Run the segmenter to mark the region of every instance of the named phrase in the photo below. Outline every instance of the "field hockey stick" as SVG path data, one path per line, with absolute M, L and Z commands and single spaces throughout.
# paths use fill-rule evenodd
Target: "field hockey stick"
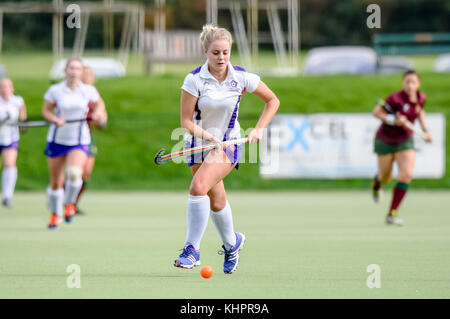
M 210 144 L 208 145 L 200 146 L 192 148 L 181 150 L 183 151 L 175 152 L 170 154 L 164 155 L 165 150 L 164 148 L 157 152 L 154 158 L 154 162 L 158 165 L 177 158 L 202 152 L 214 149 L 216 148 L 216 144 Z M 231 145 L 243 144 L 248 142 L 248 138 L 241 138 L 239 139 L 229 140 L 221 143 L 225 148 Z
M 427 136 L 423 131 L 416 127 L 413 123 L 408 120 L 406 120 L 404 124 L 406 127 L 423 138 L 423 139 L 427 141 Z
M 10 123 L 6 125 L 24 127 L 38 127 L 47 126 L 53 124 L 55 124 L 55 122 L 49 121 L 26 121 L 24 122 Z M 82 122 L 87 120 L 89 119 L 85 118 L 83 119 L 67 120 L 66 123 L 71 123 Z
M 412 131 L 417 134 L 421 137 L 426 141 L 427 141 L 427 135 L 421 130 L 408 120 L 406 120 L 403 125 Z M 382 105 L 387 112 L 389 110 L 384 106 L 388 106 L 390 109 L 390 106 L 382 99 L 378 99 L 377 102 L 377 104 Z M 393 112 L 388 112 L 391 114 L 393 114 Z

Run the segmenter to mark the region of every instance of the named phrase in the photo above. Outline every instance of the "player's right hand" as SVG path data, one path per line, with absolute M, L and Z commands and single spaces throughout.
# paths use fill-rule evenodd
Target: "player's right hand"
M 219 140 L 219 139 L 214 136 L 209 140 L 215 145 L 215 149 L 218 150 L 222 150 L 224 148 L 223 143 L 223 142 Z
M 65 125 L 66 123 L 66 121 L 62 119 L 58 118 L 54 121 L 56 125 L 57 126 L 59 127 Z
M 396 126 L 403 126 L 407 120 L 407 117 L 403 115 L 399 114 L 401 113 L 396 113 L 396 115 L 395 122 L 394 122 Z
M 263 136 L 263 129 L 259 128 L 255 128 L 249 133 L 248 138 L 248 143 L 250 144 L 259 143 Z

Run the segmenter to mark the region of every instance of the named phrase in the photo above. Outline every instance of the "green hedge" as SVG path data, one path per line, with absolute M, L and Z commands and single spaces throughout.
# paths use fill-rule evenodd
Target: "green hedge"
M 96 84 L 106 103 L 109 113 L 109 123 L 106 131 L 95 131 L 94 136 L 100 150 L 90 187 L 94 189 L 186 189 L 190 182 L 190 173 L 186 165 L 169 163 L 158 167 L 153 162 L 153 156 L 162 147 L 169 149 L 177 142 L 170 140 L 170 132 L 179 126 L 179 108 L 180 88 L 184 76 L 167 75 L 152 77 L 129 77 L 118 79 L 101 80 Z M 281 102 L 279 112 L 291 113 L 344 112 L 371 112 L 376 97 L 383 97 L 402 86 L 400 75 L 378 75 L 376 76 L 342 76 L 279 78 L 262 77 L 277 95 Z M 260 178 L 258 164 L 244 164 L 239 171 L 232 173 L 226 180 L 227 189 L 309 189 L 366 188 L 370 184 L 368 179 L 336 180 L 264 180 Z M 30 128 L 21 138 L 18 162 L 19 176 L 17 188 L 23 190 L 43 189 L 48 183 L 48 172 L 46 159 L 43 153 L 47 128 Z M 448 90 L 449 74 L 422 73 L 423 91 L 427 94 L 428 100 L 426 110 L 430 112 L 442 112 L 449 120 L 450 95 Z M 30 119 L 40 119 L 43 95 L 50 84 L 47 78 L 30 78 L 14 78 L 16 93 L 22 95 L 26 102 Z M 254 126 L 264 106 L 255 96 L 246 93 L 241 103 L 239 120 L 244 129 Z M 438 180 L 416 180 L 413 184 L 415 188 L 450 188 L 449 159 L 447 155 L 445 177 Z M 450 140 L 447 128 L 446 148 L 448 153 Z

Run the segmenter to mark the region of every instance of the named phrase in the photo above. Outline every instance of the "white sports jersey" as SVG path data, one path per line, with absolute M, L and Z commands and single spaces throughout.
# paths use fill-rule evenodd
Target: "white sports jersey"
M 73 120 L 86 118 L 89 109 L 88 104 L 97 102 L 100 96 L 95 87 L 80 82 L 79 86 L 73 91 L 66 86 L 66 80 L 65 81 L 52 85 L 44 95 L 44 99 L 55 105 L 54 114 L 63 120 Z M 81 144 L 85 145 L 90 144 L 91 140 L 89 128 L 86 121 L 80 121 L 82 122 L 66 123 L 64 126 L 58 127 L 53 123 L 50 127 L 47 136 L 47 141 L 69 146 Z
M 228 62 L 228 73 L 226 79 L 220 84 L 208 70 L 208 60 L 204 65 L 194 70 L 186 76 L 181 89 L 198 98 L 193 118 L 194 123 L 198 125 L 222 141 L 240 137 L 240 126 L 237 120 L 240 101 L 242 94 L 246 91 L 251 93 L 255 91 L 260 81 L 260 77 L 258 75 L 246 72 L 243 68 L 232 65 Z M 201 144 L 201 139 L 195 138 L 187 132 L 184 139 L 190 143 L 191 147 Z
M 13 125 L 9 125 L 7 124 L 17 123 L 19 119 L 19 110 L 24 104 L 24 99 L 20 96 L 11 94 L 6 102 L 0 95 L 0 122 L 6 121 L 0 127 L 0 145 L 6 146 L 18 141 L 20 137 L 18 127 Z

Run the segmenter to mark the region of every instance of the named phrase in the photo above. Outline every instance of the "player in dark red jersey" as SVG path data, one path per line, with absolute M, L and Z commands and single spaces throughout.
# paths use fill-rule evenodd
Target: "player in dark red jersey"
M 90 120 L 92 109 L 93 111 L 92 107 L 89 103 L 89 111 L 87 115 L 89 128 L 91 132 L 91 143 L 89 149 L 89 156 L 83 169 L 82 179 L 83 183 L 75 203 L 76 210 L 76 214 L 82 215 L 84 213 L 78 207 L 78 203 L 80 199 L 81 194 L 84 192 L 88 185 L 89 180 L 93 170 L 95 162 L 95 157 L 97 154 L 97 147 L 95 143 L 93 138 L 92 131 L 93 124 L 98 128 L 103 129 L 105 128 L 107 119 L 107 114 L 104 102 L 102 98 L 100 97 L 98 105 L 102 110 L 102 118 L 99 122 L 94 122 Z M 83 72 L 82 81 L 87 84 L 94 85 L 96 79 L 94 71 L 89 66 L 83 67 Z
M 413 122 L 418 119 L 428 142 L 432 142 L 432 136 L 428 133 L 426 125 L 424 106 L 426 98 L 424 94 L 419 91 L 420 83 L 420 78 L 417 72 L 413 70 L 409 70 L 404 73 L 403 78 L 403 89 L 392 94 L 386 99 L 384 105 L 380 103 L 376 105 L 372 114 L 383 122 L 377 131 L 374 146 L 374 150 L 378 157 L 378 172 L 373 181 L 373 196 L 375 201 L 378 202 L 381 194 L 380 192 L 382 185 L 388 183 L 391 179 L 391 174 L 394 161 L 397 163 L 398 169 L 397 183 L 393 190 L 393 198 L 386 219 L 386 223 L 391 224 L 402 225 L 403 221 L 397 216 L 397 210 L 408 189 L 410 183 L 413 177 L 413 172 L 415 161 L 415 153 L 413 136 L 413 132 L 404 125 L 406 120 Z

